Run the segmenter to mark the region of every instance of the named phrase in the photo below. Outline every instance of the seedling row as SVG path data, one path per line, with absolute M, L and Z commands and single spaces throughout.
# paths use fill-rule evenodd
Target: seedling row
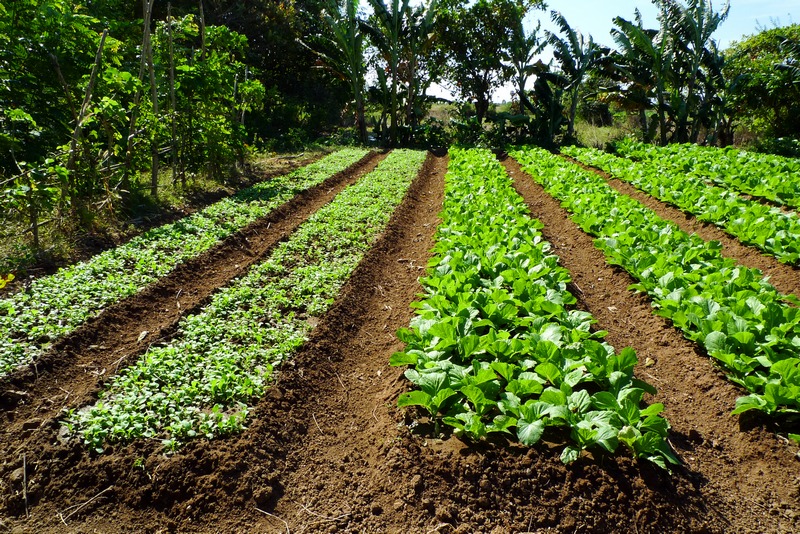
M 706 184 L 706 180 L 686 173 L 682 168 L 663 166 L 656 160 L 636 162 L 592 149 L 570 147 L 562 149 L 565 153 L 588 165 L 595 166 L 657 198 L 696 216 L 700 220 L 713 223 L 746 244 L 754 246 L 775 257 L 781 262 L 796 265 L 800 262 L 800 220 L 796 214 L 783 212 L 779 208 L 768 206 L 756 201 L 747 199 L 728 189 Z
M 209 305 L 197 314 L 182 319 L 176 336 L 166 344 L 149 349 L 138 362 L 116 375 L 101 393 L 97 403 L 68 413 L 65 424 L 68 431 L 81 437 L 88 446 L 100 453 L 109 443 L 129 441 L 138 438 L 161 439 L 166 450 L 174 449 L 187 440 L 198 437 L 212 438 L 241 430 L 254 401 L 263 394 L 276 368 L 303 343 L 313 321 L 328 309 L 342 286 L 385 225 L 422 165 L 426 153 L 396 149 L 374 171 L 340 193 L 333 201 L 316 212 L 285 242 L 278 246 L 268 259 L 252 267 L 248 273 L 214 295 Z
M 400 396 L 399 406 L 422 406 L 434 421 L 453 427 L 455 432 L 477 440 L 493 433 L 507 435 L 529 446 L 538 443 L 546 433 L 562 431 L 571 442 L 560 455 L 565 464 L 576 460 L 584 449 L 614 453 L 622 442 L 636 455 L 664 467 L 678 462 L 665 440 L 669 424 L 661 415 L 662 404 L 642 405 L 644 392 L 656 393 L 652 387 L 632 376 L 638 358 L 630 347 L 618 352 L 602 340 L 606 332 L 592 330 L 593 315 L 573 308 L 577 300 L 566 288 L 571 278 L 540 234 L 541 222 L 531 219 L 521 197 L 514 191 L 508 176 L 489 150 L 453 150 L 446 180 L 445 201 L 428 275 L 422 281 L 425 291 L 424 299 L 414 305 L 418 311 L 409 328 L 398 332 L 407 349 L 392 356 L 391 364 L 411 366 L 404 374 L 418 389 Z
M 744 267 L 720 254 L 721 245 L 717 241 L 706 242 L 695 235 L 689 235 L 636 201 L 615 191 L 600 177 L 541 149 L 523 148 L 512 153 L 529 175 L 572 213 L 572 219 L 591 235 L 598 236 L 594 244 L 605 253 L 609 263 L 621 266 L 639 281 L 631 288 L 647 293 L 652 300 L 657 314 L 668 318 L 690 339 L 701 345 L 723 368 L 731 380 L 746 389 L 750 394 L 738 399 L 733 414 L 756 409 L 771 414 L 797 412 L 800 407 L 800 313 L 795 296 L 781 294 L 765 280 L 759 270 Z
M 88 261 L 61 269 L 56 274 L 38 279 L 21 291 L 0 301 L 0 376 L 6 375 L 17 367 L 32 362 L 45 351 L 53 342 L 71 332 L 109 306 L 133 294 L 172 271 L 177 265 L 206 251 L 230 235 L 265 216 L 297 194 L 352 166 L 368 153 L 362 149 L 343 149 L 294 172 L 257 184 L 181 220 L 149 231 L 123 245 L 100 254 Z

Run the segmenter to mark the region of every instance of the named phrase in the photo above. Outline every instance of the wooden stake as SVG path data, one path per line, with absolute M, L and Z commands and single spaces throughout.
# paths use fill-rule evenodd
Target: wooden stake
M 173 39 L 173 22 L 171 12 L 171 3 L 168 3 L 168 26 L 169 48 L 169 80 L 170 102 L 171 130 L 171 143 L 170 152 L 171 156 L 172 180 L 174 185 L 177 180 L 177 156 L 178 158 L 176 143 L 176 104 L 175 81 L 175 69 Z

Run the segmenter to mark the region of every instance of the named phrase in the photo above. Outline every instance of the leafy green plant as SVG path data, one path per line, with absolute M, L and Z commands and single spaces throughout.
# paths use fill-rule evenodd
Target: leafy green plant
M 697 216 L 699 220 L 713 223 L 746 244 L 754 246 L 777 258 L 781 262 L 797 265 L 800 261 L 800 219 L 795 213 L 786 213 L 775 207 L 771 207 L 742 197 L 730 190 L 707 184 L 705 180 L 687 173 L 687 169 L 662 165 L 659 160 L 639 163 L 591 149 L 564 147 L 563 152 L 586 164 L 596 166 L 659 199 Z
M 721 149 L 714 147 L 685 144 L 670 145 L 666 147 L 657 147 L 624 139 L 616 144 L 616 153 L 622 156 L 651 165 L 656 165 L 725 187 L 731 187 L 735 190 L 779 204 L 800 208 L 800 162 L 796 159 L 739 150 L 732 147 Z
M 422 406 L 433 420 L 453 427 L 458 434 L 481 440 L 493 433 L 506 434 L 529 446 L 537 444 L 549 427 L 564 427 L 573 441 L 561 455 L 564 462 L 574 461 L 585 448 L 613 452 L 624 442 L 637 457 L 645 458 L 665 468 L 679 462 L 665 441 L 669 424 L 658 415 L 662 406 L 641 407 L 643 392 L 656 393 L 652 387 L 632 377 L 637 358 L 632 348 L 617 352 L 602 340 L 606 332 L 592 330 L 592 314 L 574 309 L 575 297 L 567 291 L 569 276 L 540 234 L 541 222 L 531 219 L 521 198 L 513 189 L 509 178 L 489 150 L 451 150 L 444 207 L 428 274 L 422 281 L 426 291 L 423 300 L 414 304 L 418 311 L 409 328 L 397 332 L 407 348 L 391 357 L 390 364 L 411 366 L 404 374 L 418 389 L 401 395 L 398 406 Z

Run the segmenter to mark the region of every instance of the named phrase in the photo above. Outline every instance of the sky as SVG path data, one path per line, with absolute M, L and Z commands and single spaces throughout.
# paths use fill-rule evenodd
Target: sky
M 548 11 L 537 11 L 531 14 L 526 22 L 527 29 L 535 26 L 537 17 L 541 19 L 543 29 L 557 31 L 550 19 L 550 11 L 560 11 L 572 27 L 584 34 L 591 34 L 596 42 L 609 46 L 614 45 L 609 32 L 613 26 L 612 19 L 617 15 L 632 21 L 634 14 L 634 10 L 638 7 L 642 13 L 646 27 L 657 28 L 656 10 L 651 1 L 601 0 L 548 0 Z M 720 26 L 714 36 L 721 48 L 726 48 L 734 41 L 741 40 L 743 36 L 755 34 L 758 29 L 800 23 L 800 0 L 730 0 L 730 10 L 728 18 Z M 498 101 L 510 100 L 511 88 L 506 87 L 496 91 L 493 100 Z M 442 89 L 431 88 L 429 94 L 448 97 L 448 93 Z M 712 5 L 718 11 L 725 3 L 720 0 L 714 0 Z

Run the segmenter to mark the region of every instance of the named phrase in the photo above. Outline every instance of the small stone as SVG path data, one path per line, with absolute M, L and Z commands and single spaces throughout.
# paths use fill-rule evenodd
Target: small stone
M 40 427 L 42 423 L 41 419 L 31 419 L 27 421 L 22 425 L 23 430 L 32 430 L 36 429 Z
M 22 484 L 24 477 L 24 471 L 22 467 L 16 469 L 12 472 L 10 476 L 10 480 L 12 484 Z

